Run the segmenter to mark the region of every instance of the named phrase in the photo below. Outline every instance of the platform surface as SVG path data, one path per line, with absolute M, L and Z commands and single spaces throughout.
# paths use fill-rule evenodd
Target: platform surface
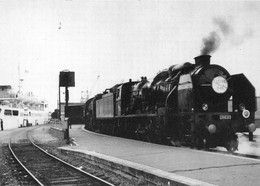
M 244 157 L 238 157 L 230 155 L 195 150 L 188 148 L 183 148 L 166 146 L 154 144 L 121 138 L 114 137 L 98 134 L 83 130 L 83 126 L 75 125 L 69 131 L 70 133 L 70 137 L 74 139 L 77 145 L 75 146 L 66 147 L 67 149 L 85 151 L 90 151 L 136 163 L 183 176 L 204 182 L 219 185 L 228 185 L 226 186 L 235 185 L 237 186 L 242 185 L 260 185 L 260 179 L 259 175 L 260 169 L 260 160 L 246 158 Z

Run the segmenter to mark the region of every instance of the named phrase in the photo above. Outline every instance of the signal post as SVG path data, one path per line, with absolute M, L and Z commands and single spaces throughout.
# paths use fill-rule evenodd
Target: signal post
M 69 92 L 68 87 L 75 87 L 75 73 L 68 70 L 64 70 L 60 72 L 59 77 L 59 90 L 61 86 L 62 87 L 65 87 L 65 116 L 66 118 L 68 114 L 67 112 L 69 97 Z M 67 123 L 65 131 L 64 137 L 67 141 L 68 145 L 69 143 L 69 122 L 67 119 Z

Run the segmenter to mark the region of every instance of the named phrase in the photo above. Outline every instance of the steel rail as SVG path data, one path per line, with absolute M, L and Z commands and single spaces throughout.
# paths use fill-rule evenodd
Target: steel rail
M 110 186 L 115 186 L 115 185 L 104 180 L 94 175 L 80 169 L 81 168 L 76 167 L 71 164 L 70 164 L 59 158 L 49 153 L 45 150 L 40 147 L 34 143 L 30 137 L 28 137 L 28 138 L 33 145 L 40 150 L 49 156 L 66 165 L 80 172 L 97 180 L 98 180 L 103 183 Z
M 27 137 L 29 140 L 33 145 L 35 147 L 50 157 L 73 169 L 87 176 L 92 177 L 92 178 L 97 180 L 105 184 L 106 185 L 111 186 L 115 186 L 115 185 L 104 180 L 94 175 L 82 170 L 81 169 L 70 164 L 51 154 L 34 143 L 31 138 L 27 135 Z M 16 155 L 12 148 L 11 143 L 12 138 L 10 138 L 9 145 L 8 144 L 9 148 L 10 152 L 11 152 L 15 159 L 21 166 L 33 179 L 34 180 L 41 186 L 44 186 L 44 184 L 35 177 L 34 174 L 29 171 L 26 167 L 19 159 Z
M 18 158 L 15 154 L 11 146 L 11 139 L 13 138 L 10 138 L 9 144 L 8 147 L 9 145 L 9 150 L 10 150 L 15 159 L 27 173 L 41 186 L 44 186 L 44 184 L 43 184 L 29 171 Z

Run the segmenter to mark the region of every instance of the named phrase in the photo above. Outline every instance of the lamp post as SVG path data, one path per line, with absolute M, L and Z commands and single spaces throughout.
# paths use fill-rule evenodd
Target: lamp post
M 67 115 L 67 111 L 66 111 L 68 107 L 69 95 L 68 87 L 75 87 L 75 73 L 68 70 L 64 70 L 60 72 L 59 79 L 59 94 L 60 92 L 60 87 L 65 87 L 65 118 Z M 68 145 L 69 143 L 69 124 L 67 119 L 67 123 L 65 131 L 65 140 L 66 138 Z

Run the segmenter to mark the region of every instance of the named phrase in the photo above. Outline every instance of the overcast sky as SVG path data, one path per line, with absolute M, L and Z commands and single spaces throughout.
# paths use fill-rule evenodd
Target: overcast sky
M 260 6 L 260 2 L 226 1 L 156 1 L 140 0 L 118 1 L 114 0 L 106 1 L 70 0 L 0 0 L 0 85 L 11 84 L 17 91 L 18 81 L 18 65 L 20 65 L 21 76 L 24 80 L 23 85 L 23 91 L 32 91 L 40 98 L 46 98 L 52 108 L 56 107 L 58 91 L 58 80 L 59 72 L 65 69 L 75 72 L 76 82 L 76 87 L 69 89 L 71 93 L 70 101 L 80 101 L 80 91 L 93 88 L 90 93 L 93 95 L 120 82 L 126 81 L 130 78 L 136 80 L 143 76 L 147 76 L 150 80 L 160 71 L 174 64 L 190 61 L 194 63 L 194 57 L 200 55 L 203 44 L 203 38 L 207 38 L 213 31 L 217 35 L 218 45 L 215 51 L 211 53 L 213 63 L 223 66 L 232 74 L 239 73 L 244 73 L 257 89 L 257 95 L 260 95 Z

